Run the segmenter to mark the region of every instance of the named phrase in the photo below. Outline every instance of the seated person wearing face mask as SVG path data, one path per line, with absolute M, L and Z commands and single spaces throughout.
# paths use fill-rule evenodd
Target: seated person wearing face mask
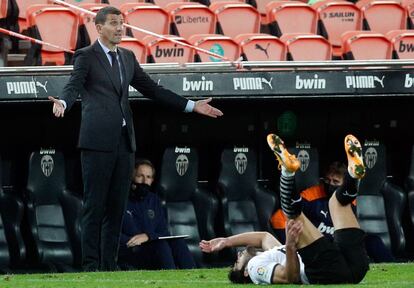
M 329 165 L 324 177 L 319 184 L 311 187 L 301 192 L 303 207 L 303 213 L 321 233 L 330 238 L 332 238 L 335 230 L 333 226 L 328 203 L 335 190 L 344 183 L 344 178 L 347 172 L 347 168 L 345 164 L 338 162 L 334 162 Z M 367 233 L 365 241 L 365 247 L 368 255 L 373 262 L 393 262 L 394 258 L 390 250 L 385 245 L 379 236 Z M 272 216 L 271 220 L 272 226 L 275 229 L 278 239 L 285 239 L 285 224 L 286 219 L 281 209 L 278 209 Z M 352 206 L 355 213 L 356 205 L 356 201 L 353 201 Z
M 134 174 L 126 210 L 124 214 L 120 241 L 119 258 L 118 262 L 121 268 L 126 269 L 150 269 L 154 270 L 161 269 L 191 269 L 197 267 L 184 239 L 167 239 L 162 240 L 157 238 L 163 236 L 170 236 L 168 229 L 166 216 L 159 197 L 151 191 L 151 186 L 154 180 L 155 170 L 153 164 L 148 160 L 144 159 L 140 159 L 136 161 Z

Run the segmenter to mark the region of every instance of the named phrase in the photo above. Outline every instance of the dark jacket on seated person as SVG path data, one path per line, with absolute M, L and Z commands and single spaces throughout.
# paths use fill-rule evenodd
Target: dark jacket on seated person
M 168 229 L 166 215 L 160 199 L 156 194 L 150 191 L 150 186 L 143 184 L 138 184 L 135 191 L 131 189 L 129 199 L 123 220 L 118 261 L 121 268 L 134 269 L 174 269 L 178 268 L 187 269 L 195 268 L 195 262 L 184 240 L 180 239 L 159 240 L 158 237 L 163 236 L 170 236 Z M 127 247 L 128 242 L 133 236 L 144 233 L 149 237 L 148 241 L 133 247 Z

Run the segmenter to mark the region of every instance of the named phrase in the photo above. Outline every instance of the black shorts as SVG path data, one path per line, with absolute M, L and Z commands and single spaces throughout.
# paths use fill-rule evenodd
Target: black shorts
M 305 266 L 305 272 L 311 284 L 327 284 L 350 283 L 358 283 L 362 280 L 369 269 L 369 262 L 364 243 L 365 236 L 365 232 L 357 228 L 338 229 L 334 233 L 334 238 L 333 242 L 324 236 L 311 244 L 303 248 L 298 251 L 301 256 Z

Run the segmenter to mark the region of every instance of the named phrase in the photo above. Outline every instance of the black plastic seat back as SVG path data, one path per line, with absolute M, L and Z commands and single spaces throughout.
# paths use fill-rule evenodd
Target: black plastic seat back
M 367 172 L 365 177 L 361 181 L 359 189 L 359 195 L 381 195 L 381 189 L 385 182 L 387 178 L 386 155 L 386 147 L 378 142 L 367 142 L 362 146 L 363 150 L 363 157 Z
M 59 152 L 51 149 L 49 150 L 42 150 L 32 153 L 29 163 L 29 169 L 27 187 L 28 206 L 29 210 L 28 216 L 38 255 L 41 263 L 51 263 L 73 265 L 73 257 L 62 205 L 64 192 L 66 187 L 65 180 L 65 165 L 63 155 Z
M 385 146 L 377 141 L 365 141 L 362 147 L 363 149 L 364 162 L 367 170 L 365 177 L 361 180 L 359 188 L 359 195 L 357 198 L 357 216 L 361 226 L 366 232 L 378 235 L 383 240 L 384 244 L 392 250 L 396 256 L 402 254 L 405 248 L 405 236 L 402 227 L 402 215 L 406 202 L 406 196 L 402 189 L 388 181 L 387 177 L 386 162 L 386 150 Z
M 0 263 L 0 269 L 4 268 L 8 266 L 10 262 L 10 257 L 9 253 L 8 244 L 6 238 L 5 228 L 3 224 L 3 220 L 4 216 L 3 215 L 3 211 L 0 211 Z M 2 165 L 1 156 L 0 159 L 0 195 L 4 194 L 3 193 L 2 184 Z M 0 201 L 2 200 L 0 197 Z
M 270 230 L 269 223 L 270 216 L 275 208 L 276 195 L 271 195 L 265 192 L 258 186 L 257 179 L 257 156 L 253 149 L 246 147 L 236 147 L 224 149 L 221 156 L 221 168 L 218 181 L 218 185 L 221 195 L 222 210 L 224 225 L 224 231 L 226 235 L 233 235 L 244 232 Z
M 8 267 L 8 266 L 10 262 L 10 257 L 7 240 L 6 241 L 5 228 L 3 222 L 2 217 L 0 217 L 0 269 Z
M 202 237 L 212 237 L 202 233 L 212 233 L 213 221 L 213 216 L 209 213 L 215 213 L 214 209 L 211 205 L 211 199 L 203 196 L 197 188 L 198 172 L 198 158 L 197 149 L 186 147 L 168 147 L 164 152 L 161 165 L 158 190 L 161 198 L 164 202 L 167 212 L 168 222 L 171 235 L 178 235 L 186 234 L 190 236 L 186 241 L 190 250 L 199 266 L 203 266 L 203 256 L 201 251 L 198 246 Z
M 309 143 L 303 144 L 299 143 L 293 148 L 289 148 L 289 152 L 293 154 L 297 157 L 301 164 L 300 168 L 297 172 L 296 170 L 295 179 L 296 188 L 298 191 L 302 191 L 308 188 L 319 184 L 320 175 L 319 166 L 319 154 L 316 148 L 312 147 Z
M 21 226 L 24 210 L 23 201 L 14 194 L 12 189 L 8 194 L 2 188 L 2 169 L 1 158 L 0 161 L 0 217 L 2 228 L 0 229 L 0 233 L 2 241 L 0 254 L 1 262 L 0 268 L 4 266 L 7 257 L 10 257 L 10 268 L 20 268 L 22 267 L 26 257 L 26 250 L 21 231 Z M 7 243 L 3 243 L 4 239 L 3 235 L 6 237 Z M 8 245 L 8 251 L 6 252 L 7 247 Z

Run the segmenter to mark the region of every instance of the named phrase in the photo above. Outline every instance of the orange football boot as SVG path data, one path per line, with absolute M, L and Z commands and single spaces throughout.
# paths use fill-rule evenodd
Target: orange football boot
M 290 154 L 286 148 L 282 139 L 278 136 L 274 134 L 269 134 L 267 137 L 267 141 L 270 148 L 274 153 L 279 163 L 278 166 L 279 171 L 283 165 L 286 169 L 286 170 L 290 172 L 294 172 L 298 170 L 300 166 L 300 162 L 296 157 L 295 155 Z
M 362 151 L 361 145 L 359 140 L 354 136 L 350 134 L 346 136 L 344 141 L 345 151 L 347 155 L 348 163 L 348 171 L 351 177 L 359 179 L 363 178 L 366 170 L 363 162 Z

